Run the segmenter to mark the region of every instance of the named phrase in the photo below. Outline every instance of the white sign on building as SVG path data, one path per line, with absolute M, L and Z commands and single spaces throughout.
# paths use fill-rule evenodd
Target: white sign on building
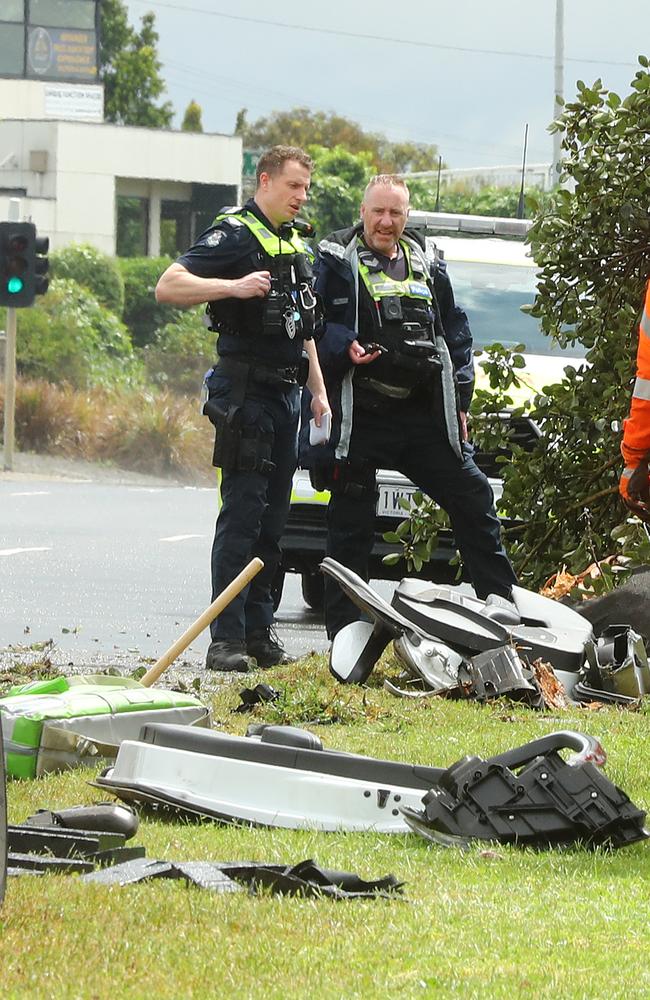
M 99 85 L 86 85 L 47 83 L 44 87 L 44 113 L 47 118 L 70 120 L 94 121 L 99 122 L 103 121 L 103 87 Z

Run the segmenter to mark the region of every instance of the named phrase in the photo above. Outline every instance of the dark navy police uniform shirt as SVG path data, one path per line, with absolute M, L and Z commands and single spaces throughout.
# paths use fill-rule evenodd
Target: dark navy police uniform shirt
M 268 270 L 269 260 L 259 242 L 244 224 L 234 226 L 224 219 L 204 231 L 184 254 L 177 258 L 177 262 L 194 275 L 205 278 L 238 279 L 256 270 Z M 295 366 L 301 357 L 303 341 L 297 337 L 292 340 L 287 335 L 266 335 L 261 332 L 265 298 L 258 297 L 248 303 L 257 319 L 254 330 L 231 333 L 221 332 L 218 337 L 218 352 L 221 357 L 237 357 L 251 361 L 256 359 L 263 363 L 275 366 Z M 253 198 L 243 207 L 252 212 L 272 233 L 276 231 L 257 205 Z

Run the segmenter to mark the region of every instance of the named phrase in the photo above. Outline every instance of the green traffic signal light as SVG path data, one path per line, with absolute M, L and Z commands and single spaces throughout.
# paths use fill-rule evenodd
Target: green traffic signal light
M 25 308 L 32 305 L 36 295 L 44 294 L 49 286 L 47 280 L 49 239 L 45 237 L 38 237 L 34 223 L 0 221 L 0 306 L 16 308 Z

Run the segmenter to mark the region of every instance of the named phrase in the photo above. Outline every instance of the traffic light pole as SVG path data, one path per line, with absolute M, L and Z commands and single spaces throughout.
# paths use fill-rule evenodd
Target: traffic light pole
M 16 362 L 16 340 L 17 320 L 15 308 L 6 308 L 5 353 L 4 419 L 3 436 L 3 467 L 5 471 L 13 471 L 13 459 L 15 432 Z M 10 198 L 8 209 L 8 217 L 10 221 L 15 222 L 20 218 L 20 199 Z
M 3 467 L 5 471 L 13 471 L 13 460 L 15 429 L 16 364 L 16 309 L 8 307 L 6 311 L 5 372 L 4 399 L 4 446 Z

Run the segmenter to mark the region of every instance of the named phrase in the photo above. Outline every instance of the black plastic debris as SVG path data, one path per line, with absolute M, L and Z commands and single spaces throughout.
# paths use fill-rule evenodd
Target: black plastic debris
M 89 806 L 81 805 L 55 811 L 40 809 L 20 825 L 40 828 L 57 827 L 69 828 L 80 830 L 120 834 L 126 840 L 131 839 L 137 832 L 139 825 L 139 819 L 136 812 L 127 806 L 110 802 L 101 802 Z
M 90 872 L 97 868 L 143 858 L 146 850 L 141 846 L 125 846 L 126 840 L 131 838 L 138 828 L 138 816 L 129 808 L 111 803 L 102 803 L 94 806 L 80 806 L 58 811 L 42 809 L 19 825 L 5 825 L 9 874 L 17 875 L 27 871 L 67 871 Z M 87 828 L 77 828 L 67 825 L 77 821 Z
M 391 875 L 367 882 L 354 873 L 336 871 L 320 868 L 313 860 L 309 859 L 292 866 L 248 862 L 187 862 L 139 861 L 84 875 L 82 880 L 107 885 L 125 885 L 156 878 L 184 879 L 188 883 L 219 893 L 248 891 L 254 893 L 265 891 L 283 895 L 340 899 L 388 897 L 401 892 L 404 884 Z
M 422 812 L 406 808 L 402 810 L 409 827 L 426 838 L 444 844 L 463 844 L 476 840 L 537 846 L 578 843 L 618 848 L 646 839 L 650 835 L 644 828 L 645 812 L 637 808 L 623 791 L 606 778 L 591 762 L 569 765 L 554 751 L 532 758 L 519 772 L 493 759 L 486 761 L 478 757 L 466 757 L 452 765 L 422 800 L 424 808 Z
M 244 713 L 252 710 L 258 704 L 277 701 L 280 696 L 280 692 L 265 683 L 260 683 L 254 688 L 245 688 L 240 691 L 241 704 L 236 707 L 233 711 L 235 713 Z
M 253 892 L 263 888 L 279 894 L 310 897 L 323 896 L 334 899 L 367 898 L 381 896 L 388 897 L 401 892 L 404 884 L 391 875 L 372 881 L 365 881 L 353 873 L 320 868 L 313 860 L 309 859 L 290 867 L 282 867 L 274 865 L 254 865 L 237 868 L 227 867 L 230 877 L 245 882 Z
M 118 834 L 107 832 L 91 833 L 87 831 L 70 829 L 64 830 L 54 827 L 36 828 L 10 824 L 7 829 L 8 851 L 12 852 L 47 853 L 56 857 L 84 857 L 124 846 L 124 837 Z
M 10 851 L 8 854 L 9 870 L 13 875 L 19 872 L 40 873 L 52 872 L 63 873 L 89 873 L 95 868 L 92 861 L 78 858 L 52 857 L 48 855 L 39 855 L 32 853 L 23 853 Z

